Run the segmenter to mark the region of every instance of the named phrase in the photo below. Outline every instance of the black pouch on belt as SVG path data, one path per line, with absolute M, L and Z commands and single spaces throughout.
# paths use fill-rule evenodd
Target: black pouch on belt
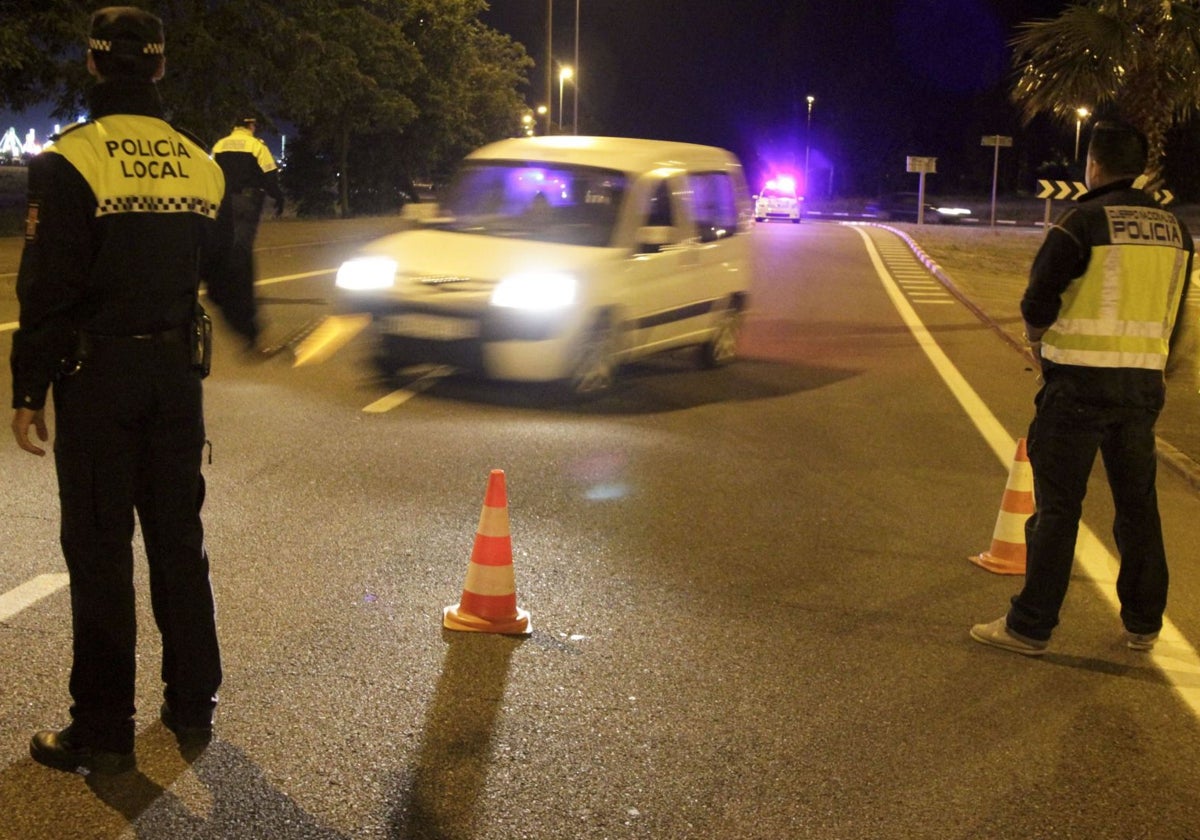
M 212 321 L 202 306 L 197 303 L 192 323 L 191 346 L 191 360 L 192 368 L 200 373 L 201 378 L 206 378 L 211 370 L 212 346 Z

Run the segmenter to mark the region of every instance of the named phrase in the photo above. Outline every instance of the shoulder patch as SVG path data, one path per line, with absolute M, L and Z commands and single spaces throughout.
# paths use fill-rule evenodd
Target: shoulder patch
M 30 200 L 27 205 L 27 212 L 24 227 L 24 239 L 26 243 L 32 243 L 36 241 L 37 237 L 38 220 L 40 203 L 38 201 Z

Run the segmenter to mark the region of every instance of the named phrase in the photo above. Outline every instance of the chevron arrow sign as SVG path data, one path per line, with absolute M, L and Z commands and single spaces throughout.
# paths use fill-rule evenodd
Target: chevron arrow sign
M 1075 200 L 1087 191 L 1086 185 L 1081 182 L 1050 180 L 1038 180 L 1039 191 L 1036 198 L 1063 200 Z

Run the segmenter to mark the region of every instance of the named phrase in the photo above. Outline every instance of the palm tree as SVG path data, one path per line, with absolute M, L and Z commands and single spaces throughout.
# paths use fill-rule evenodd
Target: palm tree
M 1049 113 L 1068 122 L 1076 119 L 1076 108 L 1087 105 L 1102 115 L 1122 118 L 1144 131 L 1150 144 L 1146 175 L 1150 188 L 1161 184 L 1167 130 L 1177 121 L 1187 120 L 1200 105 L 1200 0 L 1083 0 L 1068 7 L 1059 17 L 1023 23 L 1012 43 L 1018 79 L 1011 96 L 1027 123 L 1040 113 Z

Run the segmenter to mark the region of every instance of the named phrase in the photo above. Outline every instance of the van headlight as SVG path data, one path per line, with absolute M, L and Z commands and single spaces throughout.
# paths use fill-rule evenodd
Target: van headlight
M 565 308 L 574 303 L 576 295 L 576 278 L 569 274 L 550 272 L 527 272 L 508 276 L 501 280 L 492 293 L 491 304 L 497 307 L 535 311 L 548 311 Z
M 394 285 L 396 272 L 398 267 L 394 260 L 384 257 L 359 257 L 344 262 L 338 270 L 335 283 L 338 288 L 355 291 L 367 291 L 388 289 Z

